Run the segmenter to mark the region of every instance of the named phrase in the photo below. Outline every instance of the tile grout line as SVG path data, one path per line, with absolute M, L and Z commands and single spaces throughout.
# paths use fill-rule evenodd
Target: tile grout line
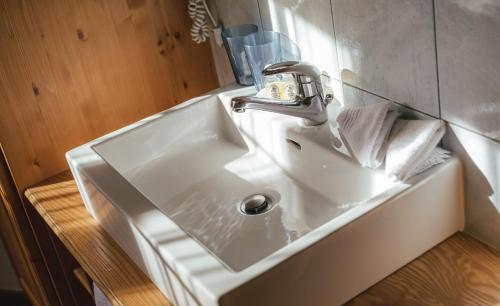
M 435 0 L 432 0 L 433 23 L 435 49 L 436 69 L 437 92 L 438 109 L 439 115 L 439 119 L 443 119 L 442 118 L 441 99 L 440 86 L 439 63 L 438 56 L 437 35 L 437 22 L 436 5 Z
M 379 95 L 358 87 L 342 81 L 337 79 L 334 80 L 341 82 L 342 84 L 361 91 L 363 92 L 377 97 L 394 103 L 398 105 L 427 116 L 434 118 L 436 118 L 436 117 L 414 108 L 398 102 Z M 500 144 L 500 140 L 495 139 L 480 132 L 464 126 L 464 125 L 449 120 L 443 119 L 444 121 L 450 125 L 452 125 L 460 128 L 472 133 L 477 136 L 482 137 L 486 139 L 494 142 L 498 144 Z
M 340 61 L 340 54 L 338 46 L 339 44 L 337 40 L 337 36 L 334 18 L 333 7 L 332 0 L 329 1 L 330 5 L 330 11 L 332 23 L 333 31 L 333 38 L 335 45 L 336 54 L 337 60 L 337 67 L 339 78 L 341 78 Z
M 260 30 L 263 31 L 264 31 L 264 26 L 263 22 L 261 9 L 260 4 L 260 0 L 254 0 L 256 1 L 259 15 L 260 23 Z
M 342 83 L 342 85 L 345 85 L 369 94 L 374 96 L 391 102 L 409 109 L 410 110 L 414 111 L 419 113 L 433 118 L 438 118 L 435 116 L 427 113 L 410 106 L 401 103 L 390 99 L 375 93 L 373 93 L 369 91 L 351 84 L 342 81 L 342 80 L 334 79 Z

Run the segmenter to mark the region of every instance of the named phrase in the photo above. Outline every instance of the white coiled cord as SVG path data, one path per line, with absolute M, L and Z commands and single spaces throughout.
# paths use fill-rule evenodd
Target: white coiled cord
M 191 36 L 192 40 L 199 44 L 206 41 L 210 36 L 210 30 L 207 21 L 207 13 L 213 24 L 215 28 L 217 27 L 216 23 L 214 19 L 209 10 L 205 0 L 189 0 L 188 7 L 188 12 L 190 17 L 193 21 L 193 24 L 191 28 Z

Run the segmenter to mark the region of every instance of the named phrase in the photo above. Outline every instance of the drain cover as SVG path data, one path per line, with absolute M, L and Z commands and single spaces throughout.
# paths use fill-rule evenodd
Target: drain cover
M 246 214 L 253 215 L 262 213 L 266 211 L 270 208 L 271 200 L 271 199 L 261 194 L 255 194 L 249 196 L 244 199 L 243 200 L 241 204 L 241 210 Z

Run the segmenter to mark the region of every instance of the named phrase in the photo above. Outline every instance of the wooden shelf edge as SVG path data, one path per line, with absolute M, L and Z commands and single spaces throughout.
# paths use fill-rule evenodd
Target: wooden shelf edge
M 114 305 L 135 305 L 140 304 L 173 306 L 152 282 L 132 261 L 116 243 L 97 223 L 88 213 L 85 208 L 75 183 L 70 174 L 66 172 L 25 190 L 24 194 L 29 201 L 68 250 L 81 266 L 84 273 L 88 275 L 109 301 Z M 82 233 L 78 238 L 68 236 L 68 230 L 71 226 L 65 224 L 61 226 L 56 218 L 60 218 L 64 214 L 63 210 L 55 212 L 48 211 L 47 207 L 51 205 L 62 208 L 66 203 L 69 210 L 74 210 L 79 215 L 75 217 L 75 223 L 84 224 L 86 233 Z M 101 249 L 94 245 L 97 251 L 106 249 L 117 258 L 103 258 L 108 265 L 100 264 L 104 267 L 97 267 L 95 262 L 89 262 L 91 250 L 83 250 L 81 245 L 76 244 L 77 239 L 80 243 L 82 239 L 100 244 Z M 55 200 L 48 200 L 50 193 L 60 195 L 59 203 Z M 119 284 L 128 281 L 129 293 L 124 291 Z M 111 277 L 108 273 L 114 273 L 117 275 Z M 97 260 L 96 254 L 92 254 L 93 258 Z M 64 197 L 65 193 L 72 195 Z M 114 277 L 121 280 L 113 280 Z

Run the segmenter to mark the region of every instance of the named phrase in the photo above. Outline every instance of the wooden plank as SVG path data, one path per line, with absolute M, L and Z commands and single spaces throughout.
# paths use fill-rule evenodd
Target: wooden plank
M 201 94 L 218 86 L 209 43 L 197 44 L 189 39 L 190 18 L 187 13 L 187 0 L 109 0 L 105 1 L 85 0 L 0 0 L 0 113 L 0 140 L 4 145 L 19 190 L 67 169 L 64 153 L 72 148 L 157 112 L 161 111 L 187 99 Z
M 24 206 L 20 196 L 11 175 L 9 167 L 4 157 L 3 152 L 2 145 L 0 142 L 0 233 L 7 249 L 12 263 L 15 269 L 21 286 L 34 305 L 58 305 L 59 301 L 48 272 L 44 264 L 42 256 L 39 251 L 36 240 L 31 231 L 31 226 L 26 218 L 19 219 L 16 216 L 25 214 Z
M 92 292 L 89 293 L 86 283 L 82 282 L 84 279 L 82 274 L 75 274 L 75 271 L 83 271 L 78 263 L 68 251 L 64 245 L 59 239 L 45 223 L 45 225 L 50 232 L 50 239 L 54 247 L 54 253 L 57 257 L 63 271 L 63 275 L 67 284 L 67 291 L 69 291 L 74 298 L 74 302 L 68 305 L 81 306 L 95 306 L 95 303 Z
M 500 304 L 500 253 L 465 234 L 458 233 L 347 303 L 351 306 L 368 305 L 494 305 Z M 76 186 L 69 173 L 65 172 L 44 182 L 40 186 L 28 189 L 25 194 L 52 229 L 82 266 L 85 271 L 96 283 L 113 303 L 127 305 L 168 305 L 168 302 L 161 293 L 86 211 Z
M 77 269 L 73 269 L 73 273 L 76 278 L 84 288 L 87 292 L 89 295 L 93 296 L 93 291 L 91 281 L 85 272 L 82 268 L 75 268 Z
M 50 171 L 52 164 L 48 161 L 40 167 L 40 157 L 55 155 L 52 139 L 48 133 L 44 133 L 45 124 L 35 97 L 32 77 L 30 75 L 26 57 L 23 52 L 18 37 L 23 28 L 15 29 L 15 24 L 12 19 L 24 20 L 23 15 L 19 6 L 22 2 L 15 3 L 8 7 L 6 1 L 2 0 L 0 5 L 0 58 L 0 141 L 3 145 L 13 170 L 16 174 L 16 180 L 22 182 L 31 180 L 36 181 L 44 178 L 44 170 Z
M 346 305 L 351 306 L 378 305 L 406 305 L 410 306 L 431 305 L 468 305 L 481 306 L 500 305 L 500 252 L 491 248 L 466 234 L 458 233 L 369 289 Z
M 190 96 L 190 92 L 195 88 L 200 88 L 204 92 L 210 90 L 211 84 L 199 77 L 202 73 L 209 73 L 209 76 L 216 75 L 216 70 L 211 51 L 207 52 L 206 48 L 209 47 L 209 43 L 198 44 L 192 41 L 190 37 L 190 27 L 184 26 L 192 22 L 188 14 L 178 13 L 186 10 L 186 2 L 175 0 L 166 0 L 164 1 L 154 1 L 155 6 L 154 9 L 161 14 L 162 21 L 171 35 L 169 37 L 172 43 L 173 58 L 178 76 L 177 80 L 180 91 L 181 100 L 187 100 Z
M 84 270 L 114 305 L 171 305 L 160 291 L 86 211 L 75 183 L 72 179 L 70 174 L 66 172 L 47 181 L 41 186 L 28 189 L 25 194 L 29 200 Z
M 168 31 L 173 21 L 177 30 L 186 34 L 191 22 L 187 16 L 187 0 L 178 0 L 173 7 L 164 4 L 167 0 L 111 0 L 107 1 L 81 0 L 0 0 L 0 137 L 15 180 L 12 191 L 23 190 L 28 186 L 67 169 L 64 153 L 74 147 L 152 114 L 170 107 L 188 98 L 199 95 L 217 86 L 209 44 L 176 43 Z M 42 304 L 56 304 L 55 300 L 72 301 L 63 289 L 61 269 L 57 270 L 54 247 L 47 238 L 45 225 L 33 208 L 18 201 L 2 206 L 9 208 L 8 222 L 2 223 L 2 232 L 23 235 L 26 239 L 18 245 L 13 238 L 8 241 L 13 255 L 23 251 L 24 260 L 31 260 L 29 264 L 17 264 L 22 283 L 28 286 L 32 296 L 38 296 Z M 182 87 L 184 78 L 190 78 L 193 86 Z M 169 19 L 165 18 L 160 9 L 169 10 Z M 72 284 L 72 275 L 66 274 L 66 279 Z M 197 70 L 196 74 L 182 72 Z M 35 288 L 36 283 L 46 288 Z

